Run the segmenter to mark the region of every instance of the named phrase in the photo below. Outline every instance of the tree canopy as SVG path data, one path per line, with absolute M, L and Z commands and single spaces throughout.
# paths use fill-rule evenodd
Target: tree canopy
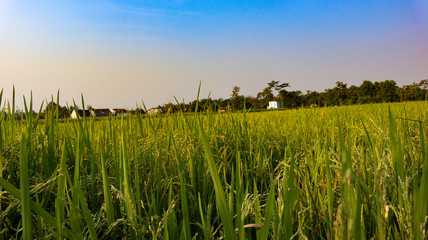
M 428 95 L 428 78 L 417 83 L 412 84 L 399 87 L 394 80 L 387 80 L 379 82 L 372 82 L 368 80 L 364 80 L 360 86 L 349 85 L 341 81 L 336 82 L 336 87 L 329 88 L 322 92 L 312 91 L 307 91 L 305 94 L 300 91 L 288 91 L 290 84 L 272 80 L 255 96 L 245 96 L 240 94 L 241 87 L 237 86 L 233 87 L 230 99 L 200 99 L 197 111 L 201 111 L 209 109 L 215 111 L 222 107 L 230 106 L 234 110 L 251 109 L 265 109 L 268 105 L 269 101 L 277 101 L 281 102 L 281 107 L 284 108 L 335 106 L 388 102 L 411 101 L 417 101 L 426 100 Z M 180 107 L 191 111 L 195 111 L 197 100 Z

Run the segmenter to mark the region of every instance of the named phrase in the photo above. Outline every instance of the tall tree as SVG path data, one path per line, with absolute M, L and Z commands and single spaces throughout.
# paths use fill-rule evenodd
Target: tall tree
M 257 98 L 259 101 L 261 105 L 260 108 L 266 108 L 268 104 L 268 102 L 273 100 L 275 96 L 274 95 L 271 87 L 265 87 L 261 93 L 260 91 L 257 95 Z
M 303 97 L 302 99 L 301 92 L 299 91 L 287 91 L 284 89 L 279 92 L 279 97 L 281 101 L 281 106 L 284 108 L 294 108 L 300 106 L 302 103 Z
M 419 84 L 420 87 L 425 90 L 428 90 L 428 79 L 423 79 L 425 80 L 421 80 L 421 82 Z
M 359 88 L 356 86 L 353 85 L 347 89 L 347 95 L 345 104 L 348 105 L 354 104 L 357 103 L 358 99 L 359 92 Z
M 306 106 L 320 106 L 319 99 L 320 94 L 316 91 L 310 91 L 308 90 L 306 94 L 302 96 L 303 100 L 302 104 Z
M 414 83 L 410 85 L 406 85 L 399 89 L 398 88 L 398 93 L 400 96 L 400 101 L 413 101 L 424 100 L 426 94 L 425 92 L 427 91 L 422 88 L 421 87 L 420 83 Z
M 234 86 L 232 90 L 231 99 L 231 106 L 233 110 L 240 110 L 242 108 L 241 105 L 241 98 L 243 98 L 239 95 L 240 87 L 236 86 Z
M 258 93 L 257 95 L 257 99 L 259 99 L 261 103 L 263 109 L 264 108 L 268 105 L 268 102 L 273 100 L 276 98 L 280 98 L 282 104 L 282 101 L 281 96 L 284 96 L 284 92 L 286 92 L 285 88 L 290 87 L 289 83 L 285 83 L 279 84 L 279 81 L 276 81 L 272 80 L 272 81 L 268 83 L 268 87 L 264 88 L 263 91 Z M 274 90 L 278 92 L 278 96 L 276 97 L 274 93 Z
M 268 83 L 268 87 L 271 89 L 275 89 L 274 90 L 279 92 L 280 91 L 290 86 L 290 84 L 289 83 L 285 83 L 279 84 L 279 81 L 276 81 L 272 80 L 272 81 Z
M 339 81 L 337 82 L 336 83 L 336 87 L 334 88 L 332 93 L 334 94 L 333 99 L 335 105 L 343 105 L 347 97 L 347 84 L 344 83 L 340 81 Z
M 375 86 L 372 82 L 368 80 L 364 80 L 362 84 L 360 85 L 359 90 L 358 96 L 358 100 L 357 102 L 361 104 L 370 103 L 374 102 L 375 90 Z
M 386 80 L 378 83 L 378 91 L 377 95 L 379 96 L 379 100 L 382 102 L 395 102 L 400 100 L 400 98 L 397 92 L 398 88 L 395 81 L 393 80 Z

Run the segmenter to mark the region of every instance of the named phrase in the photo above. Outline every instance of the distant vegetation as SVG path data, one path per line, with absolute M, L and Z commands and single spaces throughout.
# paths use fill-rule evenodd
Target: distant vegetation
M 17 122 L 12 114 L 0 119 L 0 239 L 229 239 L 402 239 L 426 239 L 428 230 L 428 101 L 349 106 L 332 108 L 302 108 L 284 111 L 272 111 L 253 113 L 245 111 L 216 114 L 212 111 L 190 114 L 178 113 L 144 117 L 141 112 L 131 113 L 127 116 L 98 118 L 59 119 L 60 107 L 52 105 L 42 121 L 32 114 L 32 104 L 26 105 L 27 120 Z M 8 106 L 13 114 L 15 108 L 13 103 Z M 338 103 L 346 99 L 339 96 Z
M 227 99 L 200 99 L 198 111 L 202 110 L 203 106 L 209 105 L 212 110 L 216 110 L 221 107 L 231 106 L 233 110 L 251 109 L 266 109 L 268 102 L 273 100 L 281 102 L 282 108 L 312 107 L 317 106 L 321 107 L 326 106 L 336 106 L 373 103 L 414 101 L 421 101 L 427 99 L 428 93 L 428 78 L 419 82 L 401 87 L 397 86 L 396 82 L 392 80 L 387 80 L 379 82 L 364 81 L 359 87 L 355 86 L 348 87 L 347 83 L 337 82 L 335 88 L 327 89 L 323 92 L 309 91 L 305 94 L 300 91 L 288 91 L 289 83 L 284 83 L 280 84 L 278 80 L 269 82 L 267 87 L 265 88 L 255 96 L 245 96 L 240 94 L 240 87 L 236 86 L 233 87 L 231 97 Z M 161 106 L 165 110 L 172 109 L 176 111 L 179 109 L 186 109 L 189 111 L 195 111 L 197 102 L 196 100 L 186 104 L 169 103 Z
M 162 109 L 163 113 L 186 112 L 205 111 L 217 111 L 220 109 L 225 109 L 234 111 L 246 109 L 254 111 L 263 110 L 267 108 L 269 101 L 280 101 L 282 109 L 287 109 L 303 107 L 315 107 L 338 106 L 359 104 L 378 103 L 404 102 L 411 101 L 422 101 L 428 99 L 428 78 L 417 83 L 400 87 L 392 80 L 387 80 L 379 82 L 364 81 L 359 87 L 355 86 L 348 87 L 346 83 L 340 82 L 336 82 L 336 88 L 327 89 L 323 92 L 309 91 L 305 94 L 299 91 L 288 91 L 289 83 L 279 83 L 279 81 L 270 81 L 265 88 L 255 96 L 245 96 L 240 94 L 240 87 L 234 86 L 232 90 L 231 97 L 226 99 L 221 98 L 217 99 L 206 98 L 192 101 L 188 103 L 172 102 L 158 106 L 157 109 Z M 80 110 L 77 105 L 60 106 L 53 99 L 46 104 L 42 113 L 41 118 L 43 119 L 48 111 L 57 109 L 59 118 L 69 118 L 73 110 Z M 137 113 L 145 114 L 149 109 L 142 107 L 138 107 L 133 110 L 127 110 L 133 113 Z M 94 108 L 90 105 L 86 105 L 86 110 L 91 110 Z

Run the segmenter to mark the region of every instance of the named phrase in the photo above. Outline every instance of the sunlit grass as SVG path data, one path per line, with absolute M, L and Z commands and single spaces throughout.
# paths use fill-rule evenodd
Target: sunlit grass
M 422 239 L 427 237 L 428 219 L 428 187 L 427 102 L 414 102 L 327 108 L 245 113 L 168 114 L 156 116 L 135 115 L 122 118 L 84 119 L 60 121 L 56 110 L 50 111 L 43 121 L 37 117 L 18 122 L 10 115 L 0 118 L 0 239 L 20 238 L 117 239 L 280 239 L 298 238 L 319 239 Z M 14 100 L 4 105 L 10 113 L 14 112 Z M 33 107 L 30 100 L 27 110 L 31 112 Z

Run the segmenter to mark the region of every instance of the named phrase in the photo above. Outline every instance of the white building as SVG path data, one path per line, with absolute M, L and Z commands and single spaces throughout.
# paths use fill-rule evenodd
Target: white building
M 110 110 L 113 115 L 116 116 L 127 116 L 127 111 L 128 110 L 124 109 L 115 108 Z
M 148 110 L 147 114 L 152 115 L 160 114 L 164 112 L 163 111 L 161 108 L 153 108 L 149 110 Z
M 73 110 L 73 112 L 72 112 L 70 117 L 73 119 L 77 119 L 78 116 L 82 118 L 83 116 L 83 110 Z M 85 115 L 86 117 L 90 117 L 91 115 L 90 111 L 89 110 L 85 110 Z
M 78 115 L 79 114 L 75 111 L 77 110 L 73 110 L 71 114 L 71 118 L 73 119 L 77 119 Z
M 270 105 L 266 108 L 269 109 L 276 109 L 281 108 L 281 103 L 278 101 L 270 101 L 269 104 Z

